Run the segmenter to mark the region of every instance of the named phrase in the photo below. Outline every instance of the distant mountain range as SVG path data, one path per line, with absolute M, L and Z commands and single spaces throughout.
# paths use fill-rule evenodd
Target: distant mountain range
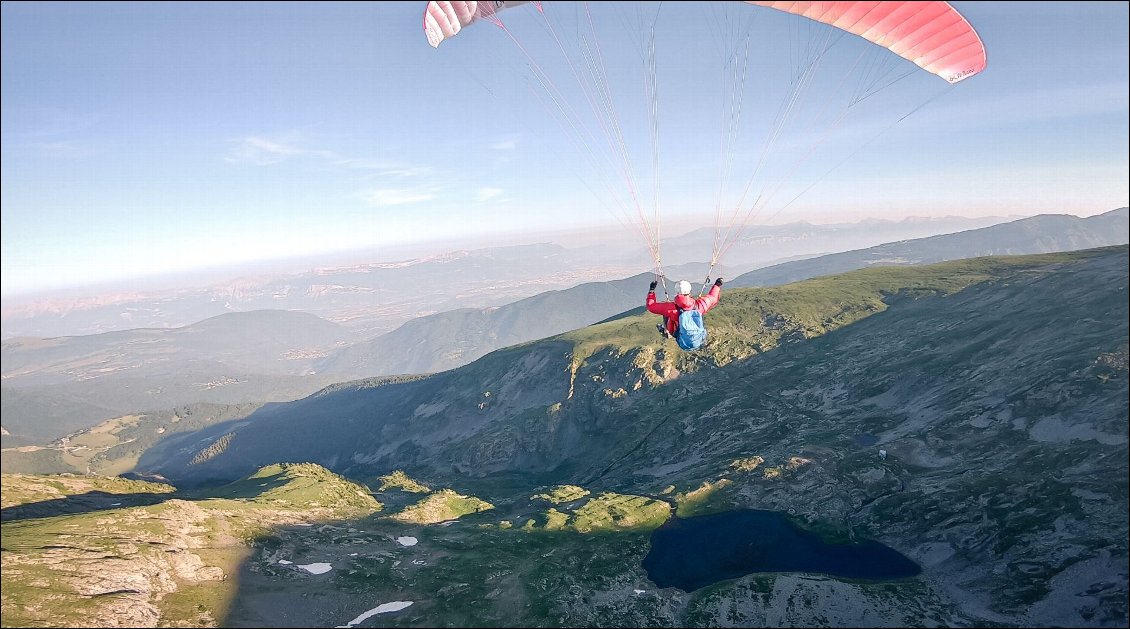
M 250 277 L 212 286 L 153 292 L 113 294 L 84 298 L 60 298 L 4 307 L 3 336 L 74 336 L 137 328 L 177 328 L 225 313 L 272 309 L 303 311 L 345 326 L 363 338 L 389 331 L 415 316 L 470 306 L 480 307 L 511 301 L 544 291 L 572 286 L 595 277 L 619 276 L 637 270 L 640 263 L 594 263 L 582 252 L 547 243 L 452 252 L 423 258 L 314 270 L 305 274 Z
M 472 309 L 468 308 L 418 317 L 391 332 L 337 351 L 318 364 L 319 371 L 350 379 L 379 375 L 430 373 L 464 365 L 496 349 L 546 337 L 594 323 L 643 303 L 649 282 L 655 279 L 654 273 L 644 273 L 629 278 L 583 284 L 566 289 L 546 292 L 498 307 Z M 667 268 L 672 277 L 692 277 L 691 273 L 702 272 L 701 264 Z M 718 274 L 726 274 L 729 267 L 717 267 Z M 668 291 L 674 289 L 668 279 Z
M 119 415 L 202 402 L 230 404 L 296 399 L 332 383 L 334 378 L 313 373 L 313 366 L 330 353 L 357 340 L 349 330 L 309 314 L 283 311 L 262 311 L 226 314 L 178 329 L 142 329 L 85 336 L 46 339 L 14 338 L 2 343 L 4 393 L 3 398 L 4 446 L 44 443 Z
M 636 246 L 632 237 L 608 244 L 570 247 L 549 243 L 457 250 L 429 256 L 319 268 L 305 273 L 259 274 L 216 284 L 158 291 L 137 289 L 92 295 L 45 298 L 32 301 L 6 300 L 0 316 L 0 332 L 5 339 L 15 336 L 49 337 L 86 335 L 127 329 L 182 327 L 223 313 L 270 309 L 304 311 L 343 325 L 368 338 L 383 334 L 418 316 L 465 308 L 491 308 L 545 292 L 635 274 L 649 268 L 651 255 Z M 727 255 L 729 267 L 747 270 L 776 261 L 864 247 L 900 239 L 921 237 L 996 224 L 1010 219 L 949 217 L 834 225 L 791 224 L 779 226 L 751 226 Z M 693 262 L 699 265 L 712 249 L 713 232 L 701 231 L 669 238 L 663 252 L 669 267 Z
M 732 286 L 773 286 L 809 278 L 874 266 L 920 264 L 991 255 L 1012 255 L 1059 252 L 1130 243 L 1130 209 L 1125 207 L 1087 218 L 1062 215 L 1043 215 L 978 229 L 911 240 L 892 242 L 860 250 L 842 252 L 773 266 L 749 272 L 731 282 Z
M 868 219 L 855 223 L 817 225 L 801 222 L 777 226 L 752 226 L 740 235 L 725 255 L 726 262 L 732 266 L 761 267 L 791 258 L 820 256 L 832 253 L 866 248 L 895 241 L 917 239 L 978 229 L 998 224 L 1024 220 L 1020 217 L 985 217 L 973 219 L 953 216 L 911 218 L 895 221 Z M 716 237 L 714 229 L 698 229 L 676 238 L 664 251 L 664 260 L 669 264 L 687 264 L 701 261 L 694 252 L 711 251 Z
M 458 367 L 497 349 L 582 327 L 642 306 L 650 276 L 642 274 L 627 279 L 585 284 L 564 290 L 548 292 L 502 306 L 482 309 L 465 309 L 422 316 L 389 333 L 339 351 L 321 364 L 320 368 L 340 375 L 343 379 L 392 374 L 434 372 Z M 1126 207 L 1086 219 L 1060 215 L 1039 216 L 979 229 L 887 244 L 860 250 L 783 263 L 727 279 L 724 289 L 753 286 L 770 286 L 872 266 L 925 264 L 981 256 L 1055 252 L 1130 243 L 1130 214 Z M 672 279 L 697 278 L 702 265 L 688 264 L 666 270 Z M 715 277 L 729 275 L 730 268 L 717 269 Z
M 465 365 L 497 349 L 566 332 L 641 308 L 651 273 L 627 278 L 574 284 L 498 306 L 458 309 L 414 317 L 395 329 L 369 340 L 350 328 L 298 312 L 276 311 L 230 313 L 182 328 L 136 330 L 54 339 L 16 338 L 3 342 L 3 443 L 5 447 L 45 443 L 119 415 L 164 409 L 197 402 L 232 404 L 290 400 L 305 396 L 331 383 L 373 376 L 439 372 Z M 728 276 L 724 296 L 731 288 L 773 285 L 871 266 L 920 264 L 982 255 L 1050 252 L 1128 242 L 1128 211 L 1124 208 L 1093 217 L 1040 216 L 985 228 L 779 264 L 731 278 L 733 267 L 715 268 L 715 275 Z M 469 266 L 456 276 L 469 279 L 485 268 L 486 277 L 511 264 L 526 270 L 519 275 L 530 278 L 539 267 L 519 264 L 530 257 L 543 256 L 549 266 L 566 264 L 570 256 L 554 245 L 465 253 L 405 266 L 399 281 L 391 267 L 378 272 L 388 284 L 429 283 L 426 278 L 445 277 L 440 285 L 451 286 L 450 264 L 458 260 Z M 704 273 L 701 263 L 666 267 L 670 279 Z

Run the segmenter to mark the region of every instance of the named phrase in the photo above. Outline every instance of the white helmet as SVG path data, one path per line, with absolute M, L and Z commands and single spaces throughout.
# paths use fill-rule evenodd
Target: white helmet
M 680 280 L 677 284 L 677 293 L 681 295 L 689 295 L 692 289 L 691 283 L 686 280 Z

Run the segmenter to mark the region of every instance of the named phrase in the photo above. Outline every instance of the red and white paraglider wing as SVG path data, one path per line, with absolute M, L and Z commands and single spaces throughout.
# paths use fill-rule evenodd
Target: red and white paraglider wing
M 986 67 L 986 52 L 981 39 L 966 19 L 947 2 L 942 1 L 796 2 L 761 1 L 746 0 L 748 4 L 763 6 L 798 15 L 845 30 L 886 48 L 952 84 L 981 72 Z
M 464 27 L 479 19 L 489 17 L 501 10 L 524 3 L 528 0 L 514 1 L 486 1 L 482 2 L 470 1 L 432 1 L 428 2 L 424 15 L 423 26 L 430 45 L 435 48 L 444 40 L 455 35 Z

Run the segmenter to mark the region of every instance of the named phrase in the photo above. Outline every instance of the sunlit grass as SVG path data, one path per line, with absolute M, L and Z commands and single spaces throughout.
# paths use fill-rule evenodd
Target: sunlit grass
M 437 523 L 457 519 L 462 516 L 495 508 L 492 504 L 474 497 L 461 495 L 450 489 L 444 489 L 430 495 L 413 505 L 407 507 L 389 517 L 397 521 L 424 524 Z

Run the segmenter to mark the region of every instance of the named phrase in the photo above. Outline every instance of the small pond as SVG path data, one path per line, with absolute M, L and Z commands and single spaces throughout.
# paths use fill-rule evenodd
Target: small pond
M 690 592 L 716 582 L 762 572 L 798 572 L 819 573 L 848 579 L 885 580 L 911 577 L 920 573 L 920 567 L 902 554 L 876 541 L 864 540 L 851 543 L 828 543 L 818 535 L 804 530 L 791 523 L 782 513 L 759 510 L 738 510 L 723 513 L 687 518 L 673 518 L 652 533 L 650 551 L 641 563 L 650 578 L 658 587 L 674 587 Z

